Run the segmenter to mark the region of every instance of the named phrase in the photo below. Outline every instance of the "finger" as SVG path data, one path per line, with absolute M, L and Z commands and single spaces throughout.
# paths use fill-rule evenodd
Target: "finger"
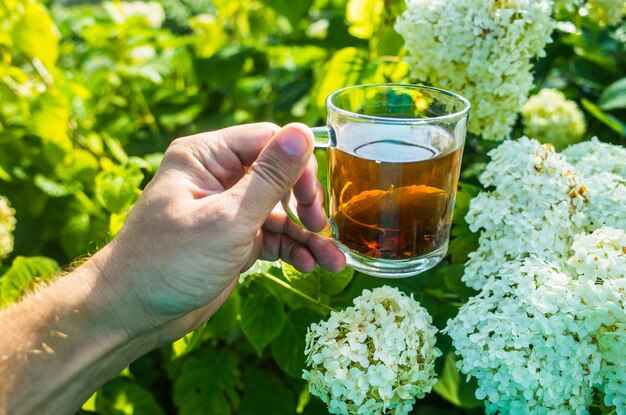
M 305 229 L 298 225 L 289 218 L 280 206 L 279 208 L 270 213 L 263 225 L 263 229 L 275 233 L 286 234 L 293 239 L 305 245 L 309 239 L 313 234 L 312 232 Z
M 346 265 L 344 254 L 339 250 L 330 238 L 304 230 L 288 218 L 286 214 L 273 211 L 263 226 L 264 233 L 281 234 L 287 235 L 291 239 L 307 247 L 308 250 L 315 260 L 321 266 L 331 271 L 336 272 L 341 271 Z
M 245 166 L 251 166 L 273 137 L 281 130 L 280 127 L 274 124 L 265 122 L 261 123 L 250 124 L 232 127 L 225 129 L 223 136 L 224 141 L 230 150 L 234 152 Z
M 162 163 L 155 177 L 160 178 L 165 173 L 171 173 L 171 170 L 186 172 L 186 180 L 191 182 L 198 186 L 200 196 L 222 191 L 234 185 L 245 173 L 244 167 L 250 165 L 280 128 L 272 123 L 260 123 L 236 126 L 214 131 L 178 138 L 171 143 L 166 152 Z M 180 176 L 172 179 L 180 181 Z M 183 186 L 178 186 L 183 192 Z
M 321 184 L 316 179 L 315 184 L 315 197 L 312 203 L 305 205 L 298 201 L 297 208 L 298 217 L 305 226 L 312 231 L 317 232 L 321 231 L 327 226 L 327 220 L 324 208 L 324 191 Z
M 316 232 L 320 231 L 325 228 L 326 222 L 325 213 L 323 209 L 323 191 L 320 193 L 321 185 L 317 179 L 317 174 L 318 168 L 316 158 L 312 156 L 309 161 L 299 180 L 294 187 L 293 192 L 297 202 L 297 210 L 298 216 L 304 225 L 309 229 Z
M 304 273 L 310 273 L 314 271 L 316 262 L 313 256 L 305 246 L 294 240 L 285 234 L 274 233 L 269 231 L 264 231 L 263 236 L 263 248 L 259 258 L 264 260 L 273 261 L 280 259 L 293 265 L 298 270 Z
M 246 207 L 239 212 L 241 220 L 247 220 L 258 226 L 263 223 L 272 210 L 291 189 L 304 171 L 313 150 L 314 142 L 311 131 L 305 126 L 301 124 L 289 124 L 279 131 L 269 142 L 241 180 L 228 191 L 239 198 L 241 206 Z
M 328 237 L 317 234 L 314 234 L 309 240 L 306 245 L 309 251 L 313 256 L 318 264 L 324 268 L 332 272 L 338 272 L 344 269 L 346 265 L 346 260 L 345 256 L 337 247 L 332 240 Z

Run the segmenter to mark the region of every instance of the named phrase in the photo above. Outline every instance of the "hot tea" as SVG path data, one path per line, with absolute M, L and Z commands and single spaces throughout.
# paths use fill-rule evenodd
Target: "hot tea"
M 407 260 L 428 254 L 441 248 L 447 243 L 463 147 L 454 145 L 453 137 L 443 128 L 428 126 L 410 127 L 354 125 L 347 124 L 340 132 L 339 147 L 328 149 L 331 222 L 338 242 L 347 248 L 362 255 L 378 259 Z

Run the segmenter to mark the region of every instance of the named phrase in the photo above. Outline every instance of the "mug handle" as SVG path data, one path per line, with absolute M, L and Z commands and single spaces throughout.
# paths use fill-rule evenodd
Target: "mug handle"
M 334 130 L 331 126 L 325 125 L 327 126 L 315 127 L 310 128 L 315 138 L 315 147 L 318 148 L 336 147 L 336 134 Z M 289 191 L 281 201 L 282 206 L 289 218 L 302 228 L 307 229 L 305 225 L 300 220 L 296 213 L 297 211 L 297 203 L 292 191 Z M 332 235 L 332 229 L 328 223 L 322 231 L 317 233 L 328 236 Z

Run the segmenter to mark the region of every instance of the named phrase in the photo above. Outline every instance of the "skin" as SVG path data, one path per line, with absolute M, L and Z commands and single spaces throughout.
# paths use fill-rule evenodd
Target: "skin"
M 302 124 L 291 124 L 282 128 L 268 123 L 239 126 L 178 139 L 171 144 L 155 177 L 147 186 L 117 237 L 78 268 L 0 313 L 0 414 L 54 414 L 73 413 L 99 387 L 131 362 L 149 351 L 180 338 L 208 319 L 224 302 L 237 284 L 239 274 L 259 259 L 274 260 L 281 258 L 304 272 L 311 272 L 317 263 L 334 272 L 345 267 L 345 258 L 329 239 L 310 231 L 321 231 L 326 223 L 323 208 L 323 190 L 316 178 L 317 166 L 312 155 L 314 141 L 310 130 Z M 309 231 L 296 226 L 277 205 L 292 188 L 298 203 L 298 214 Z

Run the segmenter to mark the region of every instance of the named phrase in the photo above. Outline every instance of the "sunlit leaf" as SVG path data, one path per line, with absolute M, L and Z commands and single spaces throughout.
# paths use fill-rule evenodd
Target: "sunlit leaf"
M 603 92 L 599 99 L 598 103 L 598 107 L 603 110 L 611 110 L 621 108 L 626 108 L 626 78 L 622 78 L 607 87 Z
M 46 8 L 38 2 L 30 1 L 25 5 L 23 14 L 13 28 L 12 34 L 13 45 L 22 53 L 30 58 L 36 58 L 48 66 L 53 65 L 57 59 L 58 53 L 59 33 Z
M 282 266 L 283 274 L 290 284 L 315 299 L 320 298 L 321 294 L 332 295 L 340 293 L 350 282 L 354 274 L 354 270 L 348 266 L 340 272 L 335 273 L 328 271 L 317 265 L 313 273 L 305 274 L 297 270 L 289 264 L 283 262 Z
M 350 25 L 349 28 L 349 32 L 355 37 L 363 39 L 369 39 L 379 25 L 385 5 L 385 0 L 348 0 L 346 12 L 346 17 Z
M 99 415 L 164 415 L 165 411 L 158 403 L 153 395 L 146 389 L 141 386 L 126 379 L 121 378 L 117 378 L 112 381 L 108 382 L 98 393 L 95 397 L 95 409 Z
M 616 132 L 622 136 L 626 136 L 626 124 L 622 123 L 619 119 L 610 114 L 605 113 L 597 106 L 591 102 L 584 98 L 581 101 L 584 108 L 596 118 L 603 123 Z
M 137 197 L 138 188 L 144 177 L 140 169 L 134 166 L 130 166 L 126 168 L 117 167 L 109 171 L 104 171 L 98 174 L 95 181 L 96 185 L 96 198 L 100 204 L 112 213 L 122 213 L 132 205 Z
M 49 258 L 39 256 L 31 257 L 18 256 L 13 261 L 10 268 L 0 278 L 0 306 L 6 305 L 16 300 L 37 283 L 49 280 L 52 275 L 57 271 L 59 267 L 56 261 Z
M 363 52 L 353 47 L 348 47 L 335 52 L 333 56 L 326 66 L 321 83 L 317 88 L 315 103 L 319 108 L 324 109 L 326 105 L 326 98 L 333 92 L 344 87 L 351 86 L 359 83 L 359 80 L 365 67 L 365 56 Z
M 280 14 L 286 17 L 290 22 L 294 26 L 305 16 L 312 4 L 314 0 L 300 0 L 296 1 L 290 0 L 261 0 L 261 2 L 270 7 Z

